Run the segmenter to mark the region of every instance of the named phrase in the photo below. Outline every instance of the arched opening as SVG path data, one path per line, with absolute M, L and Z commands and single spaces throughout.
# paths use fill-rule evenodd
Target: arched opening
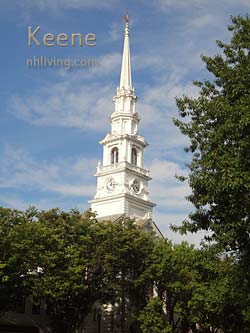
M 117 147 L 114 147 L 111 151 L 111 164 L 113 164 L 118 163 L 119 159 L 119 151 Z
M 131 162 L 133 165 L 137 165 L 137 150 L 133 147 L 131 151 Z

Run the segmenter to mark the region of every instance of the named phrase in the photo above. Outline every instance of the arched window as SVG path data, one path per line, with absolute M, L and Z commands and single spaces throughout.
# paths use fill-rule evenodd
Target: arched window
M 119 151 L 117 147 L 114 147 L 111 151 L 111 164 L 113 164 L 118 163 L 119 159 Z
M 131 162 L 133 165 L 137 165 L 137 150 L 134 148 L 132 148 L 131 153 Z

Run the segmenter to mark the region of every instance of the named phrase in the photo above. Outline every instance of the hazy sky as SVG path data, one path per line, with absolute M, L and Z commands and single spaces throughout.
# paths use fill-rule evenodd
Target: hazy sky
M 88 201 L 94 196 L 96 184 L 94 174 L 97 163 L 102 157 L 102 148 L 98 143 L 110 129 L 109 117 L 114 108 L 112 100 L 119 82 L 123 40 L 123 24 L 121 20 L 127 9 L 130 15 L 130 41 L 132 60 L 132 78 L 138 100 L 137 109 L 141 117 L 140 132 L 150 144 L 145 151 L 145 164 L 151 171 L 150 197 L 157 205 L 154 211 L 154 218 L 164 235 L 176 241 L 182 240 L 180 236 L 169 231 L 169 224 L 182 222 L 193 208 L 184 198 L 189 192 L 188 185 L 179 183 L 173 176 L 187 174 L 186 164 L 190 159 L 183 149 L 188 143 L 173 124 L 172 118 L 178 116 L 174 97 L 186 94 L 196 96 L 197 92 L 192 84 L 192 80 L 203 80 L 211 78 L 200 58 L 201 54 L 214 55 L 220 51 L 215 44 L 217 39 L 228 41 L 230 37 L 227 27 L 231 15 L 244 15 L 250 10 L 250 0 L 138 0 L 130 1 L 108 0 L 0 0 L 0 36 L 1 40 L 0 63 L 1 69 L 0 82 L 1 110 L 0 133 L 0 206 L 23 209 L 33 205 L 41 209 L 56 207 L 66 210 L 77 208 L 84 212 L 89 206 Z M 44 33 L 67 33 L 96 34 L 96 47 L 78 46 L 28 46 L 28 26 L 34 28 L 41 26 L 37 36 L 41 42 Z M 83 59 L 83 63 L 94 59 L 99 65 L 73 68 L 62 67 L 27 67 L 27 60 L 34 57 L 52 59 Z M 198 236 L 190 236 L 187 240 L 197 243 Z

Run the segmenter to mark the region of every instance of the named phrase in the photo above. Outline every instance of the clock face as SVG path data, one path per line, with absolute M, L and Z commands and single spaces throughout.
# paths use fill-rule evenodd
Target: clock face
M 134 179 L 131 186 L 135 193 L 138 194 L 140 192 L 141 186 L 140 181 L 138 179 Z
M 113 190 L 114 190 L 114 189 L 116 185 L 116 184 L 113 178 L 111 176 L 106 182 L 106 188 L 109 192 Z

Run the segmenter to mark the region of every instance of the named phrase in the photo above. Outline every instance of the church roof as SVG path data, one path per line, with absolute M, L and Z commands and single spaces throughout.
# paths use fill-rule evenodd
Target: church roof
M 145 231 L 151 231 L 155 232 L 156 236 L 160 238 L 164 238 L 164 237 L 156 223 L 150 218 L 146 218 L 140 219 L 138 218 L 134 218 L 136 225 L 137 225 L 143 229 Z M 105 221 L 110 221 L 114 223 L 118 223 L 123 221 L 124 219 L 129 218 L 125 215 L 127 214 L 114 214 L 112 215 L 105 216 L 103 217 L 97 218 L 97 220 L 102 222 Z M 133 220 L 133 218 L 130 219 Z

